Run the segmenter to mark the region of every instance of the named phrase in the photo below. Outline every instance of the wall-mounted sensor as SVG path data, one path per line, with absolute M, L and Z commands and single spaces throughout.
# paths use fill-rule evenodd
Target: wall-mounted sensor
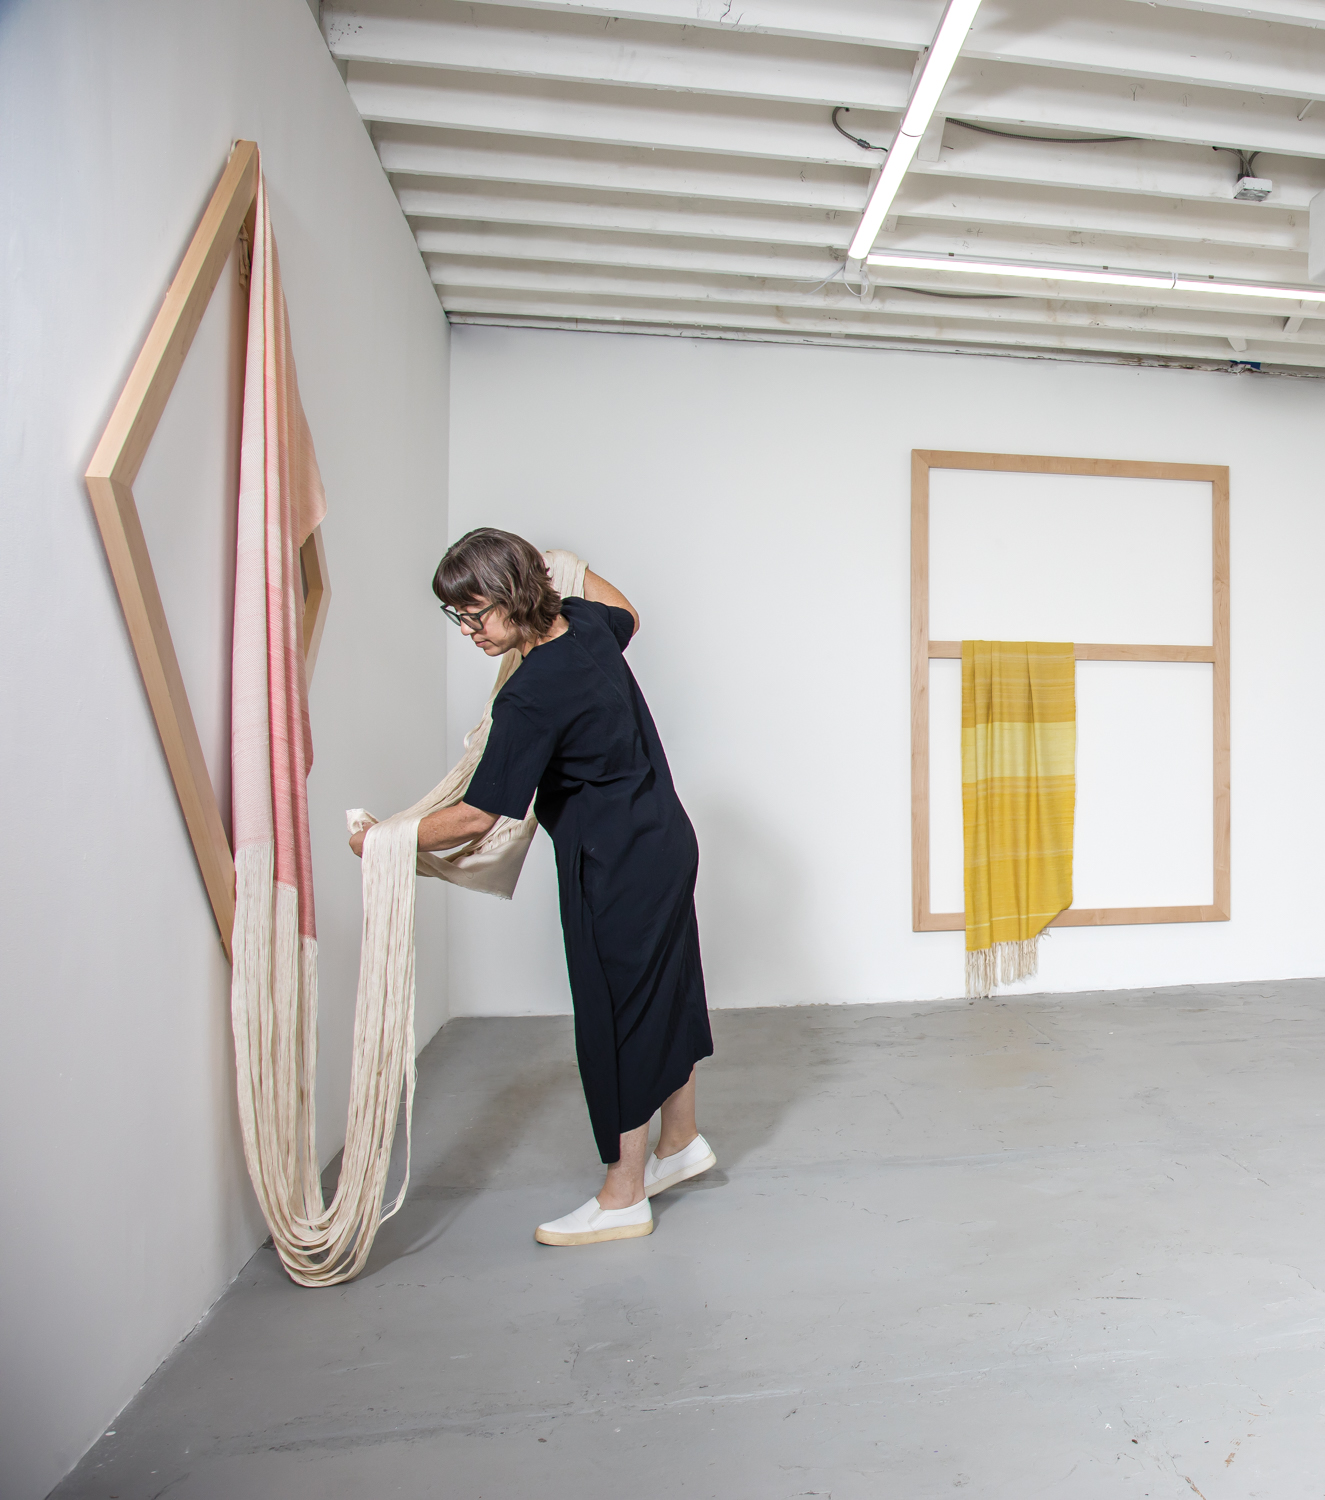
M 1238 179 L 1234 195 L 1235 200 L 1246 202 L 1263 202 L 1273 190 L 1273 183 L 1272 179 L 1249 176 L 1243 176 Z

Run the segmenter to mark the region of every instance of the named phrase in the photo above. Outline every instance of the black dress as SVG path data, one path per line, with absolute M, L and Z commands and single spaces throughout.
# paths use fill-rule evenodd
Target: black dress
M 604 1163 L 618 1160 L 620 1134 L 647 1123 L 666 1097 L 686 1083 L 694 1062 L 713 1053 L 693 898 L 699 856 L 694 830 L 674 790 L 664 751 L 645 700 L 622 655 L 634 627 L 629 612 L 576 598 L 564 599 L 565 634 L 533 649 L 497 696 L 486 750 L 465 795 L 466 803 L 488 813 L 523 819 L 536 790 L 535 813 L 554 841 L 579 1067 L 597 1145 Z

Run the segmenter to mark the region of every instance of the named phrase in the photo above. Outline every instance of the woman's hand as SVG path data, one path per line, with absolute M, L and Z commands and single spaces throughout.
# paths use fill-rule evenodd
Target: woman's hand
M 362 857 L 363 849 L 367 833 L 372 825 L 368 825 L 352 835 L 349 840 L 349 845 L 353 853 L 358 857 Z

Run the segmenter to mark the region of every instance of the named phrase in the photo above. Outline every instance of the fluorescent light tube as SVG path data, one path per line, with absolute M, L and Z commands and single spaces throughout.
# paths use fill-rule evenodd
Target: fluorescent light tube
M 931 271 L 955 271 L 967 274 L 982 274 L 1050 280 L 1069 280 L 1089 283 L 1171 289 L 1175 280 L 1171 273 L 1155 273 L 1063 268 L 1023 263 L 988 261 L 885 251 L 871 253 L 867 258 L 868 265 Z
M 899 131 L 891 146 L 848 251 L 848 256 L 853 259 L 864 258 L 876 238 L 920 144 L 920 137 L 903 136 Z
M 1182 274 L 1086 268 L 1018 262 L 1007 262 L 878 250 L 866 256 L 866 264 L 878 267 L 1068 282 L 1091 285 L 1118 285 L 1187 293 L 1205 293 L 1321 302 L 1325 300 L 1325 287 L 1293 286 L 1210 279 Z
M 900 134 L 919 137 L 923 135 L 935 110 L 972 25 L 981 0 L 949 0 L 925 60 L 920 76 L 915 85 L 900 127 Z
M 940 99 L 982 0 L 949 0 L 903 115 L 902 122 L 885 159 L 881 174 L 874 187 L 847 252 L 852 259 L 863 259 L 870 251 Z
M 1175 275 L 1173 284 L 1175 290 L 1186 292 L 1204 292 L 1231 295 L 1247 295 L 1285 299 L 1311 301 L 1325 301 L 1325 287 L 1289 286 L 1214 280 L 1189 276 Z

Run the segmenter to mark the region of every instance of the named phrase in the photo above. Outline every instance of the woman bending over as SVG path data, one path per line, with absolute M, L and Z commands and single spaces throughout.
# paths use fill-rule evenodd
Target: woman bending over
M 588 571 L 584 599 L 558 596 L 539 550 L 515 535 L 487 528 L 470 532 L 447 551 L 432 583 L 446 613 L 481 651 L 496 658 L 518 648 L 524 661 L 495 698 L 487 747 L 462 802 L 427 816 L 419 825 L 420 850 L 445 850 L 484 835 L 500 816 L 523 820 L 531 806 L 554 842 L 580 1074 L 606 1178 L 598 1195 L 565 1217 L 538 1226 L 535 1238 L 546 1245 L 576 1245 L 649 1234 L 653 1227 L 650 1197 L 715 1165 L 717 1159 L 696 1127 L 694 1064 L 713 1053 L 693 898 L 699 856 L 694 830 L 676 794 L 652 716 L 622 654 L 640 624 L 635 608 L 612 585 Z M 661 1132 L 654 1154 L 648 1151 L 649 1121 L 661 1107 Z

